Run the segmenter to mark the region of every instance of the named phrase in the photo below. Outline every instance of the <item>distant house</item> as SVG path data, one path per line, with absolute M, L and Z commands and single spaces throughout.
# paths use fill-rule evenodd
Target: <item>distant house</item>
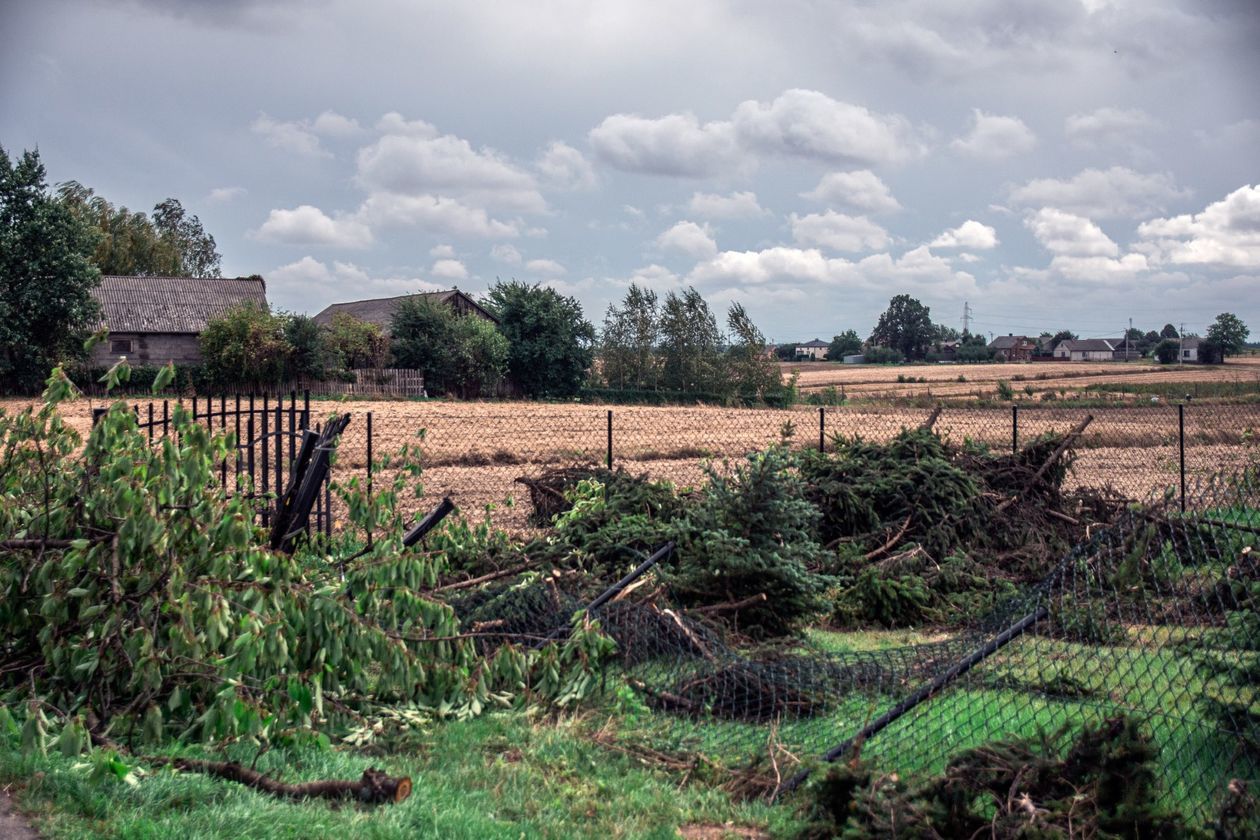
M 1113 359 L 1123 361 L 1138 359 L 1142 358 L 1142 353 L 1138 350 L 1136 341 L 1126 338 L 1107 338 L 1106 341 L 1114 347 Z
M 816 339 L 811 341 L 796 345 L 795 350 L 795 358 L 798 360 L 824 360 L 830 347 L 830 342 L 823 341 L 819 339 Z
M 163 365 L 170 362 L 180 365 L 199 364 L 202 360 L 198 339 L 210 321 L 243 304 L 266 308 L 265 282 L 261 277 L 211 278 L 111 276 L 103 276 L 91 293 L 101 309 L 100 326 L 108 330 L 109 338 L 93 347 L 91 362 L 93 366 L 108 367 L 124 356 L 133 365 Z
M 1038 346 L 1036 341 L 1025 336 L 1009 335 L 996 337 L 989 345 L 989 349 L 993 350 L 995 359 L 1001 361 L 1029 361 L 1036 351 Z
M 394 314 L 403 302 L 410 299 L 425 299 L 449 306 L 458 314 L 478 316 L 496 324 L 499 320 L 470 296 L 457 289 L 443 291 L 418 293 L 409 295 L 332 304 L 316 315 L 313 320 L 323 326 L 330 325 L 334 316 L 340 313 L 347 314 L 376 325 L 388 334 L 391 329 Z
M 1116 357 L 1116 348 L 1109 339 L 1078 339 L 1062 341 L 1056 348 L 1054 355 L 1056 359 L 1065 359 L 1073 361 L 1113 361 Z
M 1201 340 L 1197 337 L 1185 337 L 1180 340 L 1179 361 L 1184 362 L 1199 362 L 1199 349 Z

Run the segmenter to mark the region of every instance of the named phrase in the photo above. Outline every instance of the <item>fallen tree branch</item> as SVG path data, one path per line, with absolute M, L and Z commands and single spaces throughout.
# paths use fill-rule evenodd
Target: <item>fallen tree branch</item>
M 908 514 L 899 531 L 882 545 L 876 549 L 864 555 L 864 560 L 869 561 L 874 560 L 893 548 L 904 536 L 910 526 L 912 518 L 912 514 Z
M 359 780 L 325 780 L 293 784 L 278 781 L 235 762 L 221 762 L 179 758 L 146 758 L 151 764 L 168 765 L 185 772 L 196 772 L 235 782 L 276 797 L 296 799 L 321 798 L 334 800 L 352 798 L 367 804 L 401 803 L 410 796 L 413 784 L 409 777 L 393 777 L 374 768 L 367 768 Z
M 712 613 L 718 613 L 738 610 L 756 603 L 767 601 L 767 595 L 764 593 L 759 593 L 739 601 L 728 602 L 698 607 L 690 608 L 690 612 L 703 614 Z
M 1093 419 L 1093 415 L 1086 415 L 1084 419 L 1066 435 L 1057 448 L 1026 483 L 1019 493 L 998 505 L 996 509 L 999 512 L 1003 511 L 1016 501 L 1036 484 L 1042 477 L 1060 458 L 1063 454 L 1075 441 Z
M 923 432 L 930 431 L 939 417 L 943 410 L 943 405 L 938 404 L 927 418 L 919 425 L 919 431 Z
M 436 587 L 430 592 L 438 592 L 451 591 L 474 587 L 478 585 L 514 575 L 528 570 L 537 565 L 541 561 L 533 560 L 512 567 L 491 572 L 481 576 Z

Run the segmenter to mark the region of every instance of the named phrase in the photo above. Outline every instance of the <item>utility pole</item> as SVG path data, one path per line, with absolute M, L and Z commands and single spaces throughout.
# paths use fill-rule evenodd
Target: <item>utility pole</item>
M 1179 341 L 1178 362 L 1179 366 L 1183 364 L 1184 354 L 1184 341 L 1185 327 L 1184 322 L 1180 322 Z

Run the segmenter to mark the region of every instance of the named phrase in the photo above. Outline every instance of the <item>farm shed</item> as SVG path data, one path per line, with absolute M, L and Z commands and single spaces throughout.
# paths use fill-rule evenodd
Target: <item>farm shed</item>
M 1179 361 L 1184 362 L 1199 362 L 1199 351 L 1200 339 L 1196 337 L 1186 337 L 1181 339 L 1179 351 Z
M 463 315 L 475 315 L 496 324 L 499 320 L 467 294 L 457 289 L 428 292 L 385 298 L 363 300 L 332 304 L 313 317 L 322 326 L 330 325 L 334 316 L 340 313 L 350 315 L 380 327 L 386 334 L 390 332 L 393 316 L 399 306 L 405 301 L 411 299 L 426 299 L 449 306 L 457 313 Z
M 1079 339 L 1063 341 L 1056 347 L 1055 357 L 1061 359 L 1065 358 L 1074 361 L 1111 361 L 1115 359 L 1116 349 L 1111 342 L 1105 339 Z
M 209 322 L 233 308 L 245 304 L 266 308 L 265 281 L 259 276 L 226 278 L 151 277 L 105 275 L 91 292 L 101 311 L 100 325 L 109 331 L 109 339 L 96 345 L 92 352 L 91 365 L 108 367 L 124 355 L 130 363 L 162 365 L 171 362 L 180 365 L 200 364 L 201 356 L 198 338 Z
M 811 341 L 796 345 L 795 350 L 795 359 L 800 360 L 808 359 L 811 360 L 825 360 L 831 343 L 817 339 Z

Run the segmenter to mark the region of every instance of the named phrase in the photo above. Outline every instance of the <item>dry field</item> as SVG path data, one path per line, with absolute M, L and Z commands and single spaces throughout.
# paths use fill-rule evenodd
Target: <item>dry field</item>
M 855 398 L 875 398 L 923 396 L 944 397 L 992 396 L 1000 379 L 1019 387 L 1030 385 L 1039 391 L 1060 389 L 1079 391 L 1091 384 L 1112 383 L 1225 382 L 1260 380 L 1260 356 L 1240 356 L 1229 360 L 1228 365 L 1208 367 L 1189 365 L 1182 367 L 1164 367 L 1149 361 L 1119 362 L 1040 362 L 993 364 L 950 364 L 898 366 L 856 366 L 825 362 L 805 363 L 781 363 L 780 368 L 785 377 L 797 372 L 799 389 L 806 393 L 834 387 Z M 927 379 L 925 383 L 896 381 L 898 376 Z
M 425 464 L 423 496 L 407 503 L 418 511 L 448 494 L 467 512 L 479 515 L 483 506 L 513 497 L 522 503 L 495 516 L 508 527 L 523 528 L 528 509 L 526 488 L 515 480 L 559 465 L 604 463 L 608 442 L 608 412 L 612 410 L 614 463 L 689 487 L 703 481 L 705 463 L 717 464 L 784 439 L 797 446 L 818 446 L 820 410 L 811 406 L 788 409 L 738 409 L 702 406 L 647 407 L 573 404 L 348 401 L 312 401 L 316 421 L 333 412 L 350 411 L 353 419 L 340 445 L 334 477 L 364 476 L 367 463 L 367 414 L 372 413 L 374 455 L 377 460 L 405 443 L 421 443 Z M 1018 439 L 1024 442 L 1045 431 L 1067 431 L 1090 413 L 1094 418 L 1082 439 L 1072 481 L 1076 485 L 1113 486 L 1136 499 L 1177 484 L 1179 475 L 1178 418 L 1176 406 L 1147 404 L 1085 409 L 1031 402 L 1019 408 Z M 1247 455 L 1246 430 L 1260 428 L 1260 405 L 1192 405 L 1185 410 L 1188 478 L 1238 466 Z M 930 412 L 926 409 L 861 405 L 826 409 L 822 414 L 826 438 L 837 433 L 885 441 L 904 427 L 918 426 Z M 972 441 L 1006 452 L 1012 445 L 1012 412 L 1008 407 L 945 408 L 935 427 L 952 442 Z M 90 424 L 92 401 L 80 400 L 63 407 L 71 424 L 84 433 Z M 28 401 L 0 401 L 0 407 L 10 410 L 27 405 Z M 1028 370 L 1028 365 L 1000 366 Z M 390 477 L 377 473 L 377 483 Z

